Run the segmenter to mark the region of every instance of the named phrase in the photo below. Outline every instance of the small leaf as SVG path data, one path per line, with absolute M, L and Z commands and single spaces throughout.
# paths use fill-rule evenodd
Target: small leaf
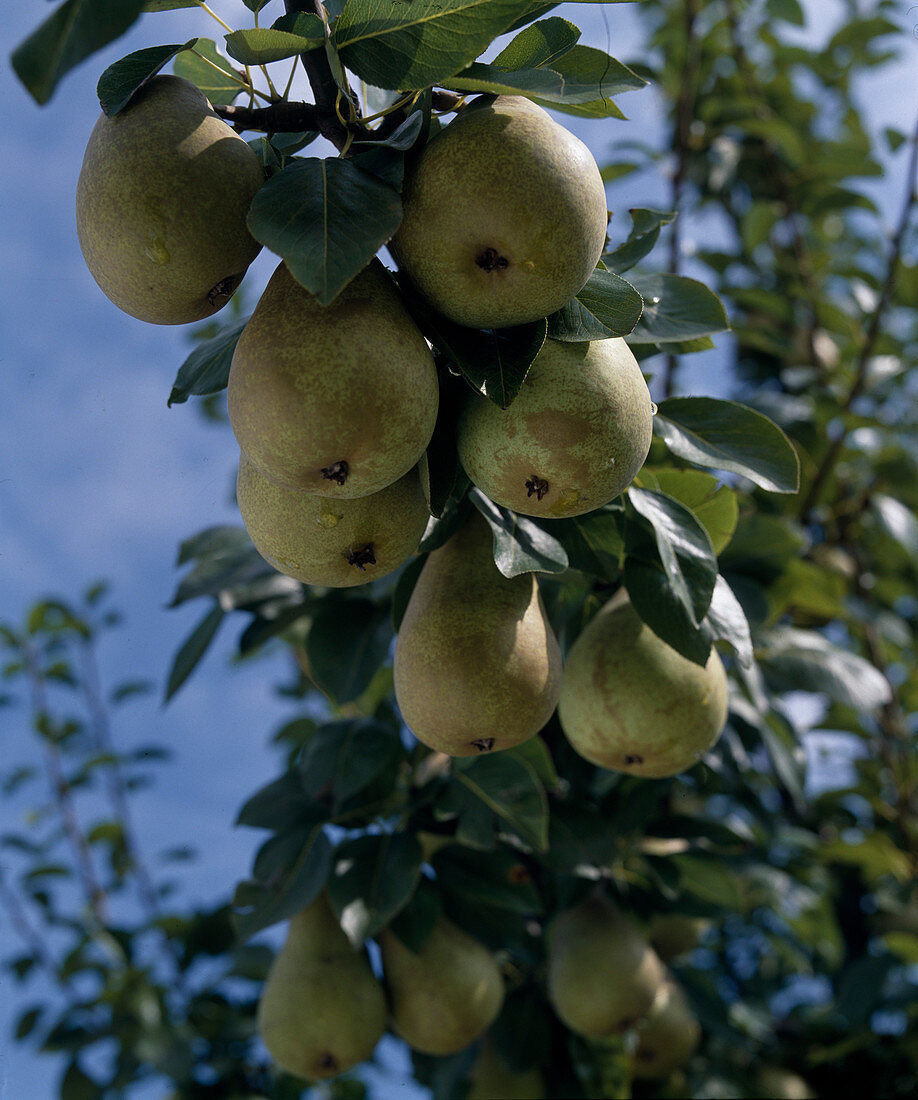
M 717 295 L 699 281 L 685 277 L 667 274 L 632 276 L 631 282 L 643 298 L 644 306 L 641 317 L 629 339 L 629 343 L 662 343 L 687 340 L 726 330 L 730 327 L 723 306 Z
M 492 65 L 505 70 L 517 70 L 545 66 L 560 57 L 576 44 L 581 35 L 581 30 L 568 20 L 557 17 L 550 17 L 531 24 L 517 34 L 513 39 L 493 60 Z
M 301 771 L 292 769 L 266 785 L 247 799 L 237 814 L 235 825 L 281 831 L 295 824 L 299 816 L 311 803 L 304 787 Z
M 752 409 L 734 402 L 702 397 L 677 397 L 662 402 L 654 419 L 654 428 L 663 438 L 672 453 L 698 465 L 740 474 L 768 491 L 782 493 L 796 493 L 799 487 L 799 461 L 794 447 L 784 432 L 768 418 Z
M 177 652 L 169 672 L 164 701 L 171 699 L 187 679 L 206 652 L 222 621 L 225 613 L 218 603 L 200 621 Z
M 457 779 L 488 808 L 502 818 L 524 840 L 539 850 L 545 850 L 548 843 L 548 806 L 544 789 L 534 770 L 528 763 L 503 753 L 476 758 L 456 758 L 454 764 Z
M 350 160 L 332 157 L 295 159 L 273 177 L 257 192 L 248 216 L 249 229 L 255 237 L 284 260 L 297 281 L 326 305 L 371 261 L 379 249 L 393 236 L 401 221 L 402 209 L 398 192 L 378 178 L 362 170 Z
M 609 270 L 620 274 L 629 269 L 651 252 L 659 237 L 662 226 L 669 224 L 675 220 L 676 213 L 644 208 L 634 208 L 629 211 L 632 219 L 632 229 L 626 241 L 602 257 L 604 264 Z
M 235 31 L 224 36 L 228 54 L 243 65 L 262 65 L 296 56 L 323 45 L 325 41 L 324 27 L 317 16 L 313 16 L 316 33 L 308 35 L 272 28 L 249 28 Z
M 551 338 L 566 341 L 584 341 L 629 335 L 638 323 L 643 307 L 641 295 L 629 282 L 612 272 L 597 268 L 581 291 L 563 307 L 548 319 L 548 334 Z
M 554 573 L 563 572 L 568 566 L 567 554 L 560 542 L 529 518 L 519 515 L 492 502 L 477 489 L 470 491 L 470 497 L 478 510 L 489 521 L 494 537 L 494 555 L 495 563 L 502 574 L 509 578 L 528 572 L 543 572 Z
M 317 686 L 339 705 L 358 698 L 368 686 L 380 664 L 385 659 L 391 639 L 392 631 L 388 609 L 377 607 L 373 601 L 363 598 L 324 600 L 313 616 L 305 644 L 311 675 Z
M 333 870 L 328 882 L 328 895 L 340 917 L 343 929 L 353 944 L 358 945 L 380 932 L 409 901 L 419 882 L 423 855 L 420 843 L 413 834 L 400 832 L 364 836 L 343 842 L 334 853 Z
M 711 601 L 705 620 L 713 638 L 727 641 L 735 651 L 741 664 L 748 668 L 753 663 L 753 648 L 749 623 L 742 607 L 729 585 L 722 575 L 718 575 Z
M 104 70 L 97 84 L 97 93 L 103 112 L 110 117 L 122 110 L 136 92 L 161 70 L 168 61 L 179 53 L 193 47 L 196 40 L 192 39 L 185 43 L 147 48 L 128 55 Z
M 235 347 L 247 322 L 247 317 L 224 327 L 214 336 L 198 345 L 184 361 L 177 374 L 167 404 L 171 405 L 184 402 L 192 395 L 200 396 L 217 393 L 226 388 Z

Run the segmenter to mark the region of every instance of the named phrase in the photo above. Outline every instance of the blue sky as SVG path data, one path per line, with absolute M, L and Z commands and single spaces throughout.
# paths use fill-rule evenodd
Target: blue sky
M 202 34 L 219 39 L 219 28 L 197 9 L 144 16 L 133 32 L 66 77 L 49 106 L 38 108 L 2 60 L 0 88 L 8 112 L 0 139 L 0 267 L 5 277 L 0 309 L 0 368 L 4 382 L 0 413 L 0 621 L 19 619 L 30 602 L 47 593 L 73 597 L 95 579 L 108 578 L 126 624 L 107 641 L 102 653 L 106 679 L 147 678 L 162 686 L 172 654 L 205 608 L 165 609 L 178 578 L 173 564 L 179 541 L 207 525 L 239 522 L 230 498 L 237 453 L 231 433 L 207 426 L 189 405 L 165 407 L 174 374 L 188 350 L 187 329 L 146 325 L 119 312 L 99 291 L 82 262 L 73 222 L 73 196 L 85 144 L 98 112 L 94 85 L 104 66 L 134 49 Z M 128 706 L 115 732 L 121 747 L 160 741 L 174 750 L 174 762 L 160 770 L 155 786 L 136 800 L 137 829 L 148 854 L 191 841 L 201 857 L 179 876 L 188 905 L 228 895 L 247 871 L 260 834 L 231 828 L 237 808 L 251 792 L 276 774 L 279 760 L 267 745 L 271 732 L 292 713 L 272 692 L 285 671 L 279 663 L 261 661 L 230 671 L 233 623 L 222 632 L 201 670 L 166 709 L 154 697 Z M 54 1097 L 59 1070 L 52 1061 L 8 1041 L 9 1024 L 24 994 L 0 975 L 0 1099 Z M 910 126 L 917 41 L 910 37 L 897 70 L 861 90 L 871 126 Z M 634 7 L 567 4 L 563 13 L 584 29 L 584 40 L 628 61 L 636 40 Z M 604 161 L 615 139 L 654 135 L 659 112 L 652 89 L 620 99 L 632 122 L 570 123 Z M 620 235 L 628 231 L 627 206 L 666 206 L 667 182 L 643 177 L 639 191 L 626 179 L 609 192 Z M 1 26 L 6 47 L 21 40 L 50 10 L 45 2 L 5 4 Z M 693 392 L 717 392 L 725 385 L 716 352 L 694 364 L 689 387 Z M 5 764 L 27 756 L 29 743 L 9 713 L 2 713 Z M 887 182 L 872 191 L 894 218 L 903 188 L 901 156 Z M 253 303 L 276 261 L 265 252 L 247 276 L 248 300 Z M 251 16 L 239 0 L 213 0 L 215 9 L 233 25 L 248 26 Z M 834 22 L 842 6 L 832 0 L 815 0 L 807 6 L 819 23 Z M 0 807 L 0 830 L 13 826 L 24 806 L 13 802 Z M 16 948 L 10 930 L 0 914 L 0 958 Z

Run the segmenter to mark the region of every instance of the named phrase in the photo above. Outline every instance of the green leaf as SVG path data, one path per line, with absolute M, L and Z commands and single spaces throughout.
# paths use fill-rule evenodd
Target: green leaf
M 505 751 L 511 755 L 527 763 L 532 767 L 542 784 L 548 789 L 553 789 L 559 786 L 560 780 L 549 750 L 544 740 L 538 734 Z
M 740 474 L 766 490 L 779 493 L 796 493 L 799 487 L 799 461 L 794 447 L 784 432 L 768 418 L 748 407 L 735 402 L 703 397 L 677 397 L 662 402 L 654 419 L 654 428 L 663 438 L 672 453 L 698 465 Z
M 169 672 L 164 701 L 171 699 L 184 683 L 206 652 L 224 618 L 225 612 L 217 603 L 200 621 L 177 652 Z
M 440 895 L 427 879 L 422 877 L 414 893 L 407 903 L 392 920 L 391 929 L 400 940 L 414 953 L 419 953 L 442 912 L 442 904 Z
M 589 118 L 626 117 L 610 96 L 644 87 L 647 81 L 625 65 L 598 49 L 578 44 L 553 63 L 551 67 L 563 80 L 564 89 L 561 95 L 550 98 L 532 97 L 543 106 L 576 116 Z
M 304 158 L 295 160 L 270 179 L 255 196 L 248 217 L 248 226 L 254 237 L 284 259 L 296 280 L 326 305 L 372 260 L 379 248 L 393 236 L 401 221 L 402 209 L 398 192 L 377 177 L 361 170 L 353 161 L 337 158 Z
M 395 730 L 371 719 L 357 719 L 332 722 L 320 727 L 310 739 L 305 747 L 298 765 L 302 778 L 302 785 L 307 793 L 319 797 L 331 793 L 337 808 L 372 784 L 387 769 L 394 769 L 405 754 L 400 738 Z
M 76 1060 L 75 1060 L 70 1063 L 61 1080 L 59 1096 L 61 1100 L 97 1100 L 102 1093 L 99 1084 L 84 1072 Z
M 624 543 L 619 526 L 620 509 L 606 506 L 592 512 L 570 518 L 550 521 L 550 533 L 558 539 L 567 554 L 569 567 L 600 578 L 614 580 L 619 574 L 624 557 Z
M 239 811 L 235 821 L 235 825 L 279 831 L 288 829 L 297 823 L 304 814 L 308 813 L 313 804 L 305 789 L 302 773 L 297 769 L 292 769 L 266 785 L 247 799 Z
M 332 598 L 322 602 L 313 616 L 305 644 L 311 675 L 317 686 L 335 702 L 341 704 L 357 699 L 367 687 L 386 656 L 392 633 L 388 610 L 365 598 L 341 599 Z
M 144 0 L 143 9 L 144 12 L 155 12 L 200 6 L 200 0 Z
M 668 467 L 644 467 L 634 482 L 640 487 L 655 489 L 683 503 L 703 525 L 710 538 L 715 554 L 719 554 L 729 543 L 736 528 L 738 517 L 738 503 L 735 491 L 719 482 L 715 476 L 696 470 L 680 470 Z
M 273 875 L 270 886 L 254 881 L 240 883 L 234 898 L 234 920 L 241 939 L 246 940 L 259 931 L 292 916 L 310 904 L 324 887 L 332 865 L 332 846 L 320 825 L 295 829 L 273 838 L 262 847 L 256 860 L 267 864 L 266 852 L 283 867 L 283 872 Z
M 97 85 L 97 93 L 103 112 L 110 117 L 122 110 L 137 91 L 162 69 L 167 62 L 181 52 L 189 49 L 196 43 L 194 38 L 185 43 L 153 47 L 134 52 L 109 66 L 102 74 Z
M 722 575 L 718 575 L 711 601 L 705 620 L 713 638 L 727 641 L 734 650 L 741 664 L 749 668 L 753 662 L 753 647 L 749 623 L 743 608 L 727 582 Z
M 680 887 L 688 893 L 704 901 L 713 903 L 721 909 L 736 913 L 742 912 L 743 902 L 739 887 L 739 880 L 734 870 L 724 863 L 721 859 L 687 854 L 682 854 L 671 857 L 678 870 Z
M 554 339 L 575 342 L 626 336 L 633 331 L 641 315 L 644 304 L 640 294 L 630 283 L 613 272 L 597 268 L 579 293 L 557 312 L 548 318 L 548 335 Z
M 494 59 L 492 64 L 498 68 L 510 71 L 540 67 L 549 65 L 576 44 L 581 35 L 581 30 L 568 20 L 558 17 L 551 17 L 533 23 L 518 33 L 513 39 Z
M 333 870 L 328 882 L 328 895 L 341 919 L 342 927 L 354 945 L 359 945 L 382 930 L 408 903 L 418 885 L 423 854 L 420 843 L 412 833 L 399 832 L 368 835 L 345 841 L 335 850 Z
M 194 46 L 194 52 L 188 51 L 178 54 L 173 65 L 173 71 L 175 75 L 191 81 L 205 94 L 213 106 L 232 104 L 243 90 L 239 77 L 229 62 L 218 50 L 214 41 L 207 38 L 198 38 Z M 221 71 L 227 75 L 221 77 Z
M 543 572 L 554 573 L 563 572 L 568 566 L 567 554 L 560 542 L 529 518 L 517 514 L 494 503 L 477 489 L 472 489 L 469 495 L 475 506 L 490 524 L 494 539 L 494 555 L 495 563 L 502 574 L 509 578 L 528 572 Z
M 534 770 L 528 763 L 503 753 L 476 758 L 455 758 L 456 779 L 488 808 L 499 816 L 525 841 L 539 850 L 545 850 L 548 842 L 548 807 L 545 791 Z
M 44 1006 L 40 1005 L 23 1011 L 18 1017 L 16 1022 L 14 1034 L 17 1041 L 21 1041 L 29 1036 L 36 1026 L 44 1011 Z
M 669 224 L 674 221 L 677 216 L 675 212 L 667 212 L 646 208 L 634 208 L 629 211 L 632 219 L 632 228 L 627 240 L 602 257 L 603 262 L 610 271 L 620 274 L 629 269 L 651 252 L 659 237 L 662 226 Z
M 529 870 L 519 857 L 504 848 L 488 853 L 473 851 L 455 843 L 440 849 L 431 861 L 437 876 L 438 888 L 447 893 L 457 895 L 466 903 L 493 907 L 524 915 L 533 915 L 542 912 L 543 906 Z
M 66 0 L 13 51 L 11 58 L 13 68 L 25 86 L 38 103 L 46 103 L 65 74 L 95 52 L 121 36 L 137 19 L 144 7 L 144 0 Z
M 521 95 L 544 100 L 564 99 L 565 85 L 562 77 L 550 69 L 524 69 L 509 72 L 490 64 L 475 62 L 453 76 L 443 81 L 443 85 L 453 91 L 483 93 L 498 95 Z
M 631 282 L 643 298 L 644 306 L 641 317 L 629 339 L 629 343 L 663 343 L 688 340 L 726 330 L 729 325 L 723 305 L 718 296 L 701 282 L 682 276 L 663 274 L 633 276 Z
M 884 531 L 900 545 L 911 558 L 918 558 L 918 519 L 913 511 L 900 501 L 891 496 L 875 493 L 870 497 L 870 503 Z
M 262 65 L 296 56 L 323 45 L 325 40 L 324 28 L 317 16 L 313 16 L 316 33 L 307 36 L 300 33 L 294 33 L 274 28 L 250 28 L 236 31 L 225 35 L 226 49 L 228 54 L 243 65 Z
M 796 26 L 804 26 L 806 22 L 803 9 L 799 0 L 767 0 L 766 9 L 769 16 L 774 19 L 779 19 Z
M 249 319 L 245 318 L 224 327 L 214 336 L 198 345 L 184 361 L 178 372 L 167 402 L 169 406 L 187 401 L 190 395 L 200 396 L 217 393 L 226 388 L 235 347 Z
M 379 88 L 408 91 L 442 83 L 476 59 L 496 36 L 509 29 L 531 6 L 529 0 L 414 0 L 410 3 L 391 4 L 378 0 L 348 0 L 334 26 L 334 42 L 343 64 L 363 80 Z

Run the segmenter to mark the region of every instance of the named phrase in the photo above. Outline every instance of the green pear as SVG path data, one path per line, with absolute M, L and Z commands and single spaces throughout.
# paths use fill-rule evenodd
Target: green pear
M 355 498 L 377 492 L 406 474 L 423 456 L 436 424 L 439 392 L 436 370 L 430 349 L 407 312 L 389 274 L 378 260 L 374 260 L 326 307 L 297 282 L 283 263 L 277 267 L 235 349 L 228 384 L 228 413 L 241 450 L 270 479 L 285 486 L 335 498 Z
M 726 722 L 728 697 L 727 680 L 722 662 L 713 647 L 706 665 L 701 667 L 675 651 L 644 624 L 633 607 L 624 589 L 620 589 L 589 623 L 568 652 L 562 680 L 558 719 L 571 746 L 585 759 L 604 768 L 650 778 L 673 776 L 693 766 L 720 736 Z
M 486 1036 L 469 1073 L 470 1088 L 464 1100 L 542 1100 L 545 1096 L 545 1084 L 541 1073 L 535 1067 L 522 1073 L 515 1073 L 506 1067 L 493 1042 Z
M 763 1065 L 758 1068 L 756 1079 L 757 1088 L 756 1095 L 774 1100 L 813 1100 L 817 1095 L 803 1077 L 782 1067 L 770 1065 Z
M 383 971 L 389 991 L 391 1014 L 396 1030 L 409 1046 L 422 1053 L 444 1055 L 461 1051 L 488 1029 L 500 1011 L 504 994 L 503 978 L 492 953 L 481 943 L 441 915 L 432 929 L 419 953 L 414 953 L 388 928 L 379 937 Z
M 289 1072 L 308 1080 L 332 1077 L 370 1058 L 386 1027 L 387 1010 L 384 992 L 372 969 L 365 950 L 354 951 L 325 895 L 321 893 L 317 899 L 291 919 L 286 943 L 272 963 L 259 1001 L 257 1017 L 259 1034 L 275 1062 Z
M 404 720 L 421 742 L 434 749 L 457 757 L 510 748 L 534 735 L 549 720 L 557 701 L 561 672 L 560 652 L 532 573 L 506 579 L 494 565 L 491 528 L 479 513 L 474 512 L 462 528 L 427 558 L 410 598 L 398 632 L 394 658 L 395 695 Z
M 489 104 L 475 103 L 430 141 L 410 171 L 403 194 L 404 218 L 394 240 L 400 263 L 422 295 L 441 313 L 461 325 L 482 328 L 501 328 L 539 319 L 561 308 L 580 291 L 594 270 L 605 245 L 608 216 L 604 186 L 594 158 L 586 146 L 539 107 L 523 97 L 499 97 Z
M 701 1028 L 682 987 L 670 976 L 661 985 L 647 1014 L 638 1031 L 638 1044 L 634 1053 L 633 1076 L 642 1079 L 659 1079 L 667 1077 L 675 1070 L 685 1065 L 698 1047 L 701 1036 Z
M 244 524 L 257 550 L 275 569 L 307 584 L 343 588 L 363 584 L 391 573 L 414 553 L 426 528 L 429 515 L 416 468 L 391 485 L 370 496 L 354 499 L 332 500 L 274 484 L 242 455 L 237 478 L 237 501 Z
M 548 997 L 560 1019 L 572 1031 L 587 1038 L 615 1035 L 635 1025 L 648 1012 L 664 976 L 663 965 L 639 929 L 603 894 L 594 893 L 576 905 L 563 911 L 551 921 L 547 933 L 547 981 Z
M 663 961 L 669 961 L 687 953 L 696 947 L 702 934 L 711 924 L 710 920 L 679 913 L 656 913 L 651 918 L 649 928 L 649 936 L 651 943 Z
M 470 393 L 461 411 L 457 428 L 457 444 L 460 460 L 471 481 L 490 499 L 517 512 L 543 518 L 564 518 L 590 512 L 615 498 L 630 484 L 645 460 L 651 443 L 653 407 L 649 390 L 634 355 L 622 338 L 574 343 L 548 339 L 536 357 L 516 397 L 506 410 L 479 394 Z
M 226 304 L 262 246 L 248 232 L 246 217 L 253 197 L 265 180 L 262 168 L 250 146 L 215 113 L 205 96 L 191 81 L 160 74 L 149 80 L 120 112 L 111 117 L 100 116 L 89 138 L 77 186 L 76 219 L 79 241 L 87 266 L 104 293 L 123 311 L 142 320 L 159 324 L 183 324 L 211 316 Z

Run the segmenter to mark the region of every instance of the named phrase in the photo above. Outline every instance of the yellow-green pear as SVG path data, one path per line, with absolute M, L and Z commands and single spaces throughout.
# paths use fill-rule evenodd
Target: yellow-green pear
M 652 778 L 671 776 L 691 768 L 718 739 L 726 723 L 728 699 L 727 679 L 722 662 L 713 648 L 705 666 L 696 665 L 660 639 L 639 617 L 624 589 L 620 589 L 588 624 L 569 651 L 563 673 L 558 717 L 570 745 L 584 758 L 604 768 Z
M 204 94 L 189 80 L 160 74 L 147 82 L 121 111 L 110 117 L 101 114 L 90 136 L 77 186 L 76 219 L 79 241 L 87 266 L 104 293 L 121 309 L 140 320 L 160 324 L 181 324 L 206 318 L 225 306 L 262 246 L 248 232 L 246 217 L 253 197 L 265 180 L 262 168 L 250 146 L 214 112 Z
M 488 1029 L 500 1011 L 504 994 L 503 978 L 494 957 L 487 947 L 441 915 L 418 953 L 414 953 L 388 928 L 379 937 L 384 976 L 388 987 L 392 1021 L 398 1033 L 413 1050 L 434 1055 L 446 1055 L 462 1050 Z
M 509 748 L 533 736 L 549 720 L 557 701 L 562 663 L 558 644 L 542 604 L 535 576 L 530 573 L 506 579 L 494 564 L 491 528 L 481 515 L 474 511 L 462 528 L 427 558 L 408 603 L 397 637 L 394 660 L 395 696 L 405 721 L 418 739 L 432 749 L 459 757 Z
M 404 307 L 392 279 L 378 259 L 373 261 L 326 307 L 296 281 L 282 262 L 276 269 L 235 348 L 228 384 L 228 413 L 242 452 L 270 479 L 285 486 L 335 498 L 355 498 L 377 492 L 406 474 L 423 455 L 435 427 L 439 394 L 436 370 L 430 349 Z
M 649 936 L 651 943 L 663 961 L 669 961 L 687 953 L 696 947 L 702 934 L 712 924 L 709 920 L 680 913 L 657 913 L 652 916 L 649 926 Z
M 634 1052 L 633 1075 L 641 1079 L 658 1079 L 667 1077 L 675 1070 L 685 1065 L 698 1047 L 701 1036 L 701 1028 L 682 987 L 670 975 L 661 985 L 651 1006 L 638 1030 L 638 1044 Z
M 604 186 L 596 163 L 587 146 L 528 99 L 510 96 L 469 107 L 427 144 L 408 176 L 403 196 L 404 217 L 395 239 L 400 263 L 423 296 L 441 313 L 461 325 L 482 328 L 501 328 L 539 319 L 561 308 L 584 287 L 605 247 L 608 216 Z
M 771 1098 L 771 1100 L 813 1100 L 817 1095 L 802 1076 L 782 1067 L 771 1065 L 762 1065 L 758 1070 L 756 1076 L 756 1095 L 763 1098 Z
M 618 496 L 631 482 L 647 457 L 652 435 L 652 405 L 650 393 L 636 359 L 623 338 L 579 343 L 548 339 L 536 357 L 516 397 L 505 410 L 483 396 L 470 392 L 461 411 L 457 429 L 458 454 L 469 479 L 490 499 L 519 513 L 550 519 L 570 517 L 592 511 Z
M 426 528 L 429 515 L 416 468 L 375 494 L 354 499 L 334 500 L 274 484 L 242 455 L 237 476 L 237 500 L 243 522 L 256 549 L 275 569 L 307 584 L 335 587 L 348 587 L 367 583 L 393 571 L 414 553 Z
M 469 1073 L 470 1087 L 464 1100 L 541 1100 L 545 1095 L 545 1084 L 541 1073 L 535 1067 L 522 1073 L 515 1073 L 507 1068 L 493 1042 L 487 1035 Z
M 549 999 L 560 1019 L 572 1031 L 582 1036 L 599 1037 L 615 1035 L 635 1025 L 648 1011 L 664 978 L 663 965 L 640 930 L 605 895 L 594 893 L 574 906 L 563 911 L 551 921 L 547 933 L 547 989 Z
M 370 1058 L 386 1027 L 387 1010 L 385 996 L 363 948 L 355 952 L 324 893 L 291 919 L 286 943 L 271 965 L 258 1006 L 258 1032 L 275 1062 L 284 1069 L 310 1081 L 334 1076 Z

